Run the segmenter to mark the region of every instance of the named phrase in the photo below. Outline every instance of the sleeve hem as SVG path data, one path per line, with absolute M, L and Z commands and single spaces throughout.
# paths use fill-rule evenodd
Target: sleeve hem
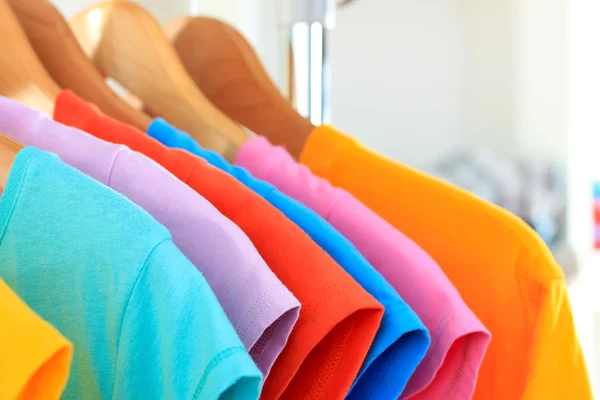
M 10 321 L 10 327 L 0 333 L 0 350 L 4 364 L 0 363 L 0 398 L 26 398 L 34 393 L 38 396 L 44 395 L 48 398 L 59 398 L 67 383 L 73 354 L 73 345 L 51 324 L 37 315 L 0 277 L 0 309 L 4 319 Z M 16 363 L 8 362 L 17 359 L 21 361 Z M 23 353 L 23 349 L 28 349 L 28 353 Z
M 402 400 L 414 395 L 434 384 L 440 369 L 448 367 L 446 363 L 448 354 L 459 339 L 471 336 L 467 342 L 462 344 L 469 350 L 462 359 L 462 365 L 454 365 L 452 370 L 469 372 L 473 375 L 470 377 L 465 374 L 457 373 L 452 380 L 453 393 L 474 392 L 478 370 L 482 362 L 491 338 L 489 331 L 484 326 L 472 313 L 462 313 L 454 315 L 445 321 L 443 327 L 438 332 L 425 358 L 413 375 L 402 397 Z M 461 367 L 470 362 L 478 366 L 475 370 Z
M 300 307 L 300 303 L 295 299 L 291 293 L 283 291 L 274 297 L 264 297 L 262 302 L 260 301 L 256 312 L 250 313 L 243 323 L 240 327 L 239 335 L 244 343 L 247 336 L 253 337 L 253 344 L 258 340 L 262 333 L 253 332 L 253 327 L 254 323 L 261 320 L 261 316 L 265 315 L 268 311 L 272 311 L 268 316 L 263 318 L 267 320 L 261 322 L 261 327 L 267 328 L 284 315 L 293 310 Z
M 192 399 L 196 400 L 200 399 L 200 397 L 212 372 L 225 362 L 225 361 L 238 354 L 246 354 L 246 349 L 241 346 L 233 346 L 223 350 L 213 357 L 206 367 L 201 378 L 196 387 Z M 243 377 L 252 377 L 250 373 L 247 371 L 236 369 L 237 375 L 236 373 L 235 379 L 229 379 L 229 383 L 225 382 L 221 389 L 223 389 L 219 395 L 221 395 L 228 389 L 238 380 Z M 260 374 L 256 374 L 260 381 Z

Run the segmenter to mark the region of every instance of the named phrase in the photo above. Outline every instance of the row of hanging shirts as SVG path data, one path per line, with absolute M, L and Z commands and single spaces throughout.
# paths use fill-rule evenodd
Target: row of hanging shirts
M 543 241 L 519 218 L 463 190 L 379 154 L 332 126 L 314 126 L 298 114 L 280 94 L 244 37 L 222 21 L 199 17 L 179 18 L 163 27 L 140 6 L 123 0 L 100 3 L 81 11 L 68 22 L 45 0 L 10 0 L 0 3 L 0 169 L 0 299 L 0 318 L 9 322 L 0 332 L 0 398 L 321 399 L 591 399 L 589 379 L 574 326 L 563 274 Z M 136 108 L 116 95 L 104 82 L 106 75 L 116 80 L 142 104 Z

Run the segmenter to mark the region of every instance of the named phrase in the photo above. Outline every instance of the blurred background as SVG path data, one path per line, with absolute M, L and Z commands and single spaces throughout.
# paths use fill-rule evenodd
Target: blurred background
M 476 193 L 516 213 L 538 231 L 554 252 L 568 279 L 578 330 L 596 390 L 600 394 L 600 297 L 595 293 L 600 284 L 600 258 L 594 248 L 600 245 L 600 203 L 600 122 L 600 58 L 598 44 L 600 36 L 600 2 L 592 0 L 354 0 L 336 10 L 326 42 L 331 85 L 325 85 L 322 117 L 356 136 L 370 147 L 392 158 L 428 171 Z M 256 48 L 270 74 L 284 91 L 288 88 L 285 31 L 281 24 L 281 0 L 140 0 L 162 23 L 185 14 L 200 14 L 218 17 L 236 26 Z M 68 18 L 95 0 L 54 0 L 56 4 Z

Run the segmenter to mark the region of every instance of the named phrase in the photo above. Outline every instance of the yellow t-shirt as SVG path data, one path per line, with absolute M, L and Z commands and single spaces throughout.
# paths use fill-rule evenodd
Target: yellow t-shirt
M 38 316 L 0 279 L 0 399 L 7 400 L 33 400 L 37 399 L 50 400 L 59 398 L 67 382 L 72 356 L 72 345 L 53 327 Z
M 480 371 L 474 400 L 583 400 L 592 399 L 591 388 L 580 344 L 576 335 L 564 277 L 548 248 L 534 231 L 516 216 L 467 192 L 428 175 L 386 158 L 362 146 L 359 142 L 328 126 L 320 126 L 312 132 L 300 157 L 300 162 L 306 165 L 317 175 L 350 192 L 365 204 L 417 243 L 435 259 L 459 291 L 468 305 L 492 333 L 492 339 Z

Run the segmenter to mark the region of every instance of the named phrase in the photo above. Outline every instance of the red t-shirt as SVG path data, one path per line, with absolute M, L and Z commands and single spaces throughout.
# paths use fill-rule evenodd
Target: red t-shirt
M 57 97 L 54 117 L 57 121 L 86 131 L 109 142 L 124 144 L 156 161 L 204 197 L 246 233 L 268 265 L 301 303 L 300 315 L 284 349 L 275 363 L 264 385 L 262 399 L 343 399 L 357 374 L 376 333 L 383 314 L 383 307 L 355 281 L 298 227 L 262 198 L 240 183 L 233 177 L 211 166 L 204 160 L 182 150 L 168 148 L 135 128 L 102 114 L 99 109 L 68 91 L 64 91 Z

